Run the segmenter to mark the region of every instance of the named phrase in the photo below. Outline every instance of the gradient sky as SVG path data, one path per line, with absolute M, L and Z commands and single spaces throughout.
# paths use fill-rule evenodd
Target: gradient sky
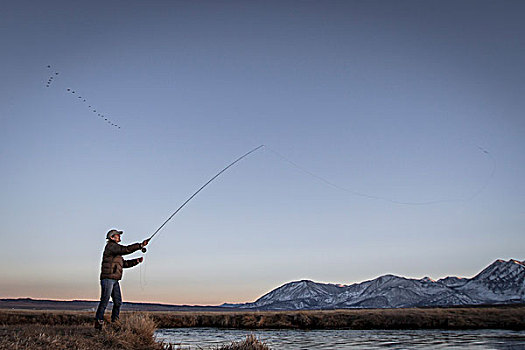
M 0 13 L 1 72 L 0 115 L 0 233 L 4 248 L 0 268 L 0 297 L 98 300 L 100 263 L 106 232 L 113 227 L 124 230 L 123 243 L 130 244 L 146 238 L 202 184 L 239 156 L 262 143 L 269 147 L 252 154 L 220 177 L 190 202 L 152 241 L 143 265 L 125 271 L 123 283 L 124 300 L 186 304 L 213 304 L 252 301 L 283 283 L 303 279 L 349 285 L 389 273 L 416 278 L 453 275 L 471 277 L 497 258 L 525 260 L 525 115 L 525 3 L 521 1 L 208 1 L 6 1 Z M 67 89 L 72 89 L 122 128 L 109 126 Z M 49 89 L 45 81 L 58 71 Z M 272 151 L 279 153 L 303 169 L 294 166 Z

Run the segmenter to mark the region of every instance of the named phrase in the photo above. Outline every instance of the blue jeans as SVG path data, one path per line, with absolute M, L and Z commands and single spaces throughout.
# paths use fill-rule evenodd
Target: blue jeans
M 111 317 L 112 323 L 119 319 L 119 314 L 122 303 L 122 299 L 120 287 L 118 280 L 110 279 L 103 279 L 100 281 L 101 285 L 101 295 L 99 304 L 95 316 L 97 320 L 103 320 L 105 311 L 109 302 L 110 296 L 113 302 L 113 305 Z

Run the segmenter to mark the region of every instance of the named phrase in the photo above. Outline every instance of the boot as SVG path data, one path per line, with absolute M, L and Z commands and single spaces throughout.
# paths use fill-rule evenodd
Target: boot
M 97 330 L 102 330 L 103 324 L 104 323 L 103 320 L 95 320 L 94 327 Z

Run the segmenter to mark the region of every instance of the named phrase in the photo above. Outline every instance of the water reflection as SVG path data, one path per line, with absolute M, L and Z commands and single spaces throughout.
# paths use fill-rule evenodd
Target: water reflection
M 308 331 L 298 330 L 240 330 L 209 328 L 181 328 L 179 329 L 159 329 L 156 334 L 158 339 L 177 345 L 182 348 L 202 349 L 212 349 L 218 346 L 245 339 L 248 334 L 254 334 L 273 349 L 381 349 L 385 348 L 394 349 L 497 349 L 505 350 L 525 349 L 525 331 L 489 330 L 461 331 L 426 330 L 312 330 Z

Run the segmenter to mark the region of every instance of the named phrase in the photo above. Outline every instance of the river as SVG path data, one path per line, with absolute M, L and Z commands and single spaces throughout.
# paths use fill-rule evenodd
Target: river
M 525 331 L 491 330 L 454 331 L 446 330 L 288 330 L 245 330 L 206 328 L 178 328 L 176 329 L 159 329 L 156 333 L 156 338 L 175 345 L 181 349 L 215 349 L 220 345 L 230 344 L 231 342 L 244 340 L 248 334 L 254 334 L 272 349 L 294 350 L 303 349 L 382 349 L 386 348 L 395 349 L 499 349 L 512 350 L 525 349 Z

